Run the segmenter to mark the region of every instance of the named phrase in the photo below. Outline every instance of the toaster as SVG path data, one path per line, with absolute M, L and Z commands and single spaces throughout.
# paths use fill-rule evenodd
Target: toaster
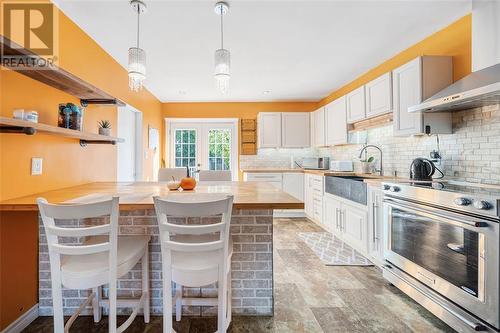
M 353 167 L 353 163 L 352 161 L 332 160 L 330 163 L 330 170 L 334 171 L 343 172 L 353 172 L 354 168 Z

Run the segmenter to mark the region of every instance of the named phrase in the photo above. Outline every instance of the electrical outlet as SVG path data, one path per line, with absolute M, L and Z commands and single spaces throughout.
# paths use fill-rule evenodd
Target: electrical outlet
M 31 175 L 42 175 L 42 163 L 43 159 L 41 158 L 34 157 L 32 158 L 31 159 Z

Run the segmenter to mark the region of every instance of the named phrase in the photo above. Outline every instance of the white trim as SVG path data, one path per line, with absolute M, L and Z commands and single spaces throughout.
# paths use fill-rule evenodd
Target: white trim
M 238 124 L 239 120 L 238 118 L 165 118 L 165 120 L 169 123 L 199 123 L 197 122 L 206 123 L 217 123 L 221 122 L 228 123 L 233 123 Z
M 135 137 L 135 147 L 136 151 L 135 152 L 136 156 L 135 167 L 135 181 L 143 181 L 143 113 L 139 111 L 136 111 L 135 118 L 136 118 L 135 127 L 136 134 Z
M 18 333 L 22 331 L 23 330 L 39 316 L 38 307 L 38 303 L 37 303 L 30 309 L 18 318 L 3 330 L 2 329 L 1 333 Z
M 139 110 L 128 104 L 127 105 L 118 107 L 117 110 L 117 134 L 119 137 L 119 132 L 120 130 L 118 126 L 119 122 L 120 109 L 126 110 L 134 112 L 134 118 L 135 122 L 134 126 L 135 130 L 134 143 L 134 152 L 135 156 L 134 167 L 134 181 L 143 181 L 143 142 L 143 113 Z M 120 147 L 118 143 L 117 150 L 117 169 L 118 171 L 119 155 Z M 119 175 L 117 171 L 117 178 L 119 181 Z
M 231 151 L 231 157 L 232 177 L 233 181 L 239 180 L 239 174 L 238 170 L 239 164 L 239 135 L 238 131 L 239 127 L 239 118 L 165 118 L 165 126 L 166 130 L 165 137 L 166 157 L 165 160 L 169 162 L 169 165 L 173 165 L 173 157 L 171 153 L 173 150 L 173 140 L 171 140 L 172 133 L 171 132 L 173 127 L 177 124 L 193 124 L 194 128 L 202 134 L 210 124 L 223 124 L 231 128 L 233 133 L 231 143 L 232 148 Z M 204 156 L 208 156 L 208 142 L 203 142 L 199 141 L 197 136 L 197 149 L 199 153 L 197 157 L 196 163 L 199 164 L 203 162 L 198 160 L 199 156 L 202 160 Z
M 304 210 L 290 210 L 286 209 L 288 210 L 274 210 L 273 213 L 273 217 L 278 218 L 294 218 L 292 217 L 300 218 L 307 217 Z

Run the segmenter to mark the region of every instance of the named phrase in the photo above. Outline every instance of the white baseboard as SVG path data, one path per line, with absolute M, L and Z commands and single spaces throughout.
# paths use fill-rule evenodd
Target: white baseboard
M 277 218 L 297 217 L 304 217 L 306 216 L 304 210 L 291 210 L 286 209 L 282 210 L 274 210 L 273 212 L 273 216 Z
M 30 309 L 18 318 L 3 330 L 0 333 L 19 333 L 23 330 L 32 322 L 39 316 L 38 313 L 38 303 L 35 305 Z

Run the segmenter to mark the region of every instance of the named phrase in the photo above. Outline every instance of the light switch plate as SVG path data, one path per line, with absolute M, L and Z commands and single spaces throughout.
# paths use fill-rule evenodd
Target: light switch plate
M 43 160 L 42 158 L 34 157 L 31 160 L 31 175 L 42 175 L 42 164 Z

